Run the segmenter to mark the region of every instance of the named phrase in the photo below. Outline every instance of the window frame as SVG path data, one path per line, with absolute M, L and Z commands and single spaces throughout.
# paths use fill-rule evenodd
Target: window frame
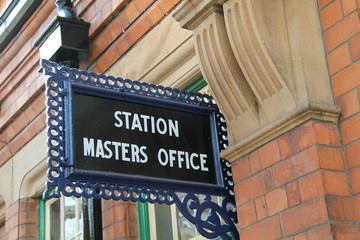
M 43 1 L 44 0 L 13 0 L 8 4 L 0 14 L 0 52 L 2 52 L 15 36 L 19 33 L 21 28 L 32 15 Z M 15 14 L 14 11 L 18 11 Z
M 83 211 L 83 239 L 99 240 L 103 240 L 102 218 L 101 203 L 101 199 L 83 198 L 81 206 L 87 204 L 88 213 L 86 215 Z M 51 200 L 46 200 L 41 197 L 38 200 L 38 240 L 44 240 L 49 239 L 48 233 L 48 229 L 49 224 L 47 220 L 49 215 L 48 206 L 50 202 L 54 202 L 60 198 L 49 199 Z
M 65 240 L 65 197 L 60 197 L 62 198 L 56 198 L 46 201 L 45 205 L 45 233 L 46 239 L 50 239 L 50 230 L 49 232 L 51 222 L 49 221 L 51 216 L 50 217 L 50 212 L 49 210 L 51 205 L 57 201 L 60 201 L 60 240 Z M 78 212 L 79 214 L 79 206 L 83 205 L 82 198 L 78 198 L 72 197 L 75 201 L 75 213 L 76 225 L 75 229 L 76 233 L 72 236 L 71 236 L 70 240 L 76 239 L 78 237 L 82 235 L 84 238 L 84 227 L 80 232 L 78 224 L 79 218 Z M 82 211 L 82 217 L 83 225 L 85 224 L 84 221 L 84 215 Z

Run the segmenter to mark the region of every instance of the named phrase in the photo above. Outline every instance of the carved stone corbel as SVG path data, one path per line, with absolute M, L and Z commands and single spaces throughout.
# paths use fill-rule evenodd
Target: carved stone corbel
M 181 3 L 174 15 L 175 19 L 179 21 L 183 28 L 192 29 L 195 46 L 202 73 L 209 84 L 212 93 L 227 120 L 230 147 L 222 152 L 222 156 L 231 162 L 289 130 L 308 120 L 313 119 L 336 122 L 339 115 L 339 109 L 334 105 L 330 86 L 330 82 L 325 57 L 317 6 L 315 0 L 230 0 L 226 1 L 214 0 L 188 0 Z

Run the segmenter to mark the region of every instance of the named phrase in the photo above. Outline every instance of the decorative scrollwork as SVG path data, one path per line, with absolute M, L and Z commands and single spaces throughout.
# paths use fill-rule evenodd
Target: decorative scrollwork
M 183 215 L 190 221 L 195 224 L 199 232 L 206 237 L 211 238 L 221 237 L 225 239 L 238 239 L 238 233 L 234 224 L 237 220 L 236 215 L 231 167 L 225 159 L 220 159 L 220 164 L 222 169 L 223 183 L 225 190 L 216 194 L 223 199 L 219 204 L 211 198 L 211 194 L 206 194 L 203 198 L 191 189 L 180 198 L 175 190 L 162 187 L 152 187 L 127 184 L 110 184 L 99 181 L 93 182 L 78 180 L 74 181 L 65 177 L 65 169 L 70 167 L 65 152 L 65 124 L 64 97 L 67 93 L 64 87 L 64 81 L 69 81 L 79 84 L 84 84 L 89 87 L 104 88 L 111 91 L 142 95 L 170 101 L 209 107 L 216 107 L 216 103 L 210 96 L 141 82 L 72 69 L 56 64 L 46 60 L 42 60 L 41 64 L 45 75 L 49 76 L 46 86 L 48 149 L 48 181 L 44 195 L 45 199 L 62 197 L 61 196 L 89 197 L 109 199 L 167 204 L 176 204 Z M 219 152 L 227 147 L 226 121 L 218 110 L 215 114 L 219 145 Z
M 221 236 L 224 239 L 238 239 L 238 233 L 233 225 L 227 223 L 232 221 L 236 221 L 236 210 L 234 203 L 231 199 L 231 197 L 227 197 L 223 198 L 220 204 L 208 194 L 204 196 L 199 196 L 193 193 L 188 193 L 181 199 L 176 196 L 175 201 L 178 208 L 183 215 L 191 222 L 195 224 L 199 233 L 208 238 L 211 239 Z

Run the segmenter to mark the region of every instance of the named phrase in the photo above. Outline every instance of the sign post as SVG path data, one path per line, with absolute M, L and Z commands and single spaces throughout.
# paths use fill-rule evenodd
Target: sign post
M 227 142 L 225 121 L 213 99 L 209 96 L 156 85 L 67 68 L 43 59 L 42 65 L 45 75 L 50 76 L 46 82 L 48 138 L 48 177 L 47 188 L 44 193 L 45 199 L 62 196 L 90 197 L 119 200 L 126 200 L 156 203 L 176 204 L 185 217 L 195 224 L 199 232 L 204 236 L 209 238 L 238 239 L 238 233 L 234 224 L 237 221 L 230 164 L 224 159 L 220 159 L 220 151 L 226 147 Z M 212 201 L 211 196 L 222 197 L 221 205 Z M 177 192 L 186 193 L 184 198 L 178 198 Z M 207 218 L 202 215 L 209 211 Z

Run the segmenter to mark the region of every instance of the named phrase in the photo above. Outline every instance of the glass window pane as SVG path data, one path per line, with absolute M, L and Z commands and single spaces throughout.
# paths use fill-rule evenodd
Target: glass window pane
M 156 217 L 156 231 L 157 239 L 173 239 L 171 219 L 171 211 L 170 206 L 169 206 L 165 204 L 154 204 L 156 214 L 155 219 Z
M 177 223 L 179 236 L 179 240 L 188 240 L 196 236 L 196 229 L 195 225 L 190 222 L 186 217 L 184 217 L 182 213 L 177 210 Z
M 78 233 L 83 231 L 83 212 L 84 208 L 83 207 L 82 198 L 78 199 L 77 200 L 77 224 L 78 228 L 77 226 L 77 231 Z
M 65 197 L 64 200 L 64 229 L 65 227 L 64 232 L 65 240 L 68 240 L 76 234 L 76 226 L 75 207 L 75 198 L 73 197 Z
M 46 218 L 47 226 L 46 231 L 47 239 L 54 240 L 96 240 L 102 240 L 101 210 L 101 201 L 97 202 L 98 206 L 95 207 L 100 213 L 95 219 L 94 213 L 93 200 L 86 201 L 82 198 L 68 197 L 62 197 L 55 201 L 51 200 L 47 202 L 47 220 Z M 94 232 L 95 226 L 101 230 Z M 91 229 L 93 233 L 89 233 Z M 84 210 L 87 215 L 84 215 Z
M 59 240 L 60 238 L 60 231 L 61 227 L 60 216 L 60 200 L 57 200 L 51 204 L 49 208 L 50 224 L 50 239 L 53 240 Z

